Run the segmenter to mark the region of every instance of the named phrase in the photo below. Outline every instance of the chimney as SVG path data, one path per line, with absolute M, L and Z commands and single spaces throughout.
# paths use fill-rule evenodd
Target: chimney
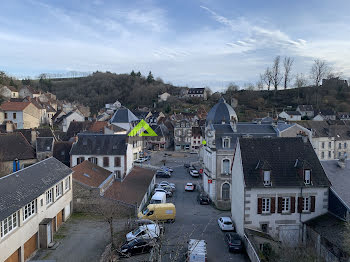
M 32 145 L 35 145 L 36 143 L 37 135 L 37 131 L 34 129 L 32 129 L 31 132 L 31 141 Z
M 8 133 L 12 133 L 14 131 L 13 124 L 11 121 L 6 121 L 6 132 Z

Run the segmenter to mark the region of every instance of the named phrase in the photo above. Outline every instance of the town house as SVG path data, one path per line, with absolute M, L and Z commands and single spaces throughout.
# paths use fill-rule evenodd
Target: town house
M 29 259 L 35 252 L 38 248 L 46 248 L 52 245 L 53 235 L 57 230 L 69 217 L 72 212 L 72 170 L 53 157 L 51 157 L 28 167 L 6 176 L 0 179 L 0 261 L 9 262 L 23 262 Z

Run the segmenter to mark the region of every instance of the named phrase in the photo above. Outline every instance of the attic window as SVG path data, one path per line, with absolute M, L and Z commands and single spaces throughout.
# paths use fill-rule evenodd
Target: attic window
M 264 186 L 271 186 L 271 182 L 270 177 L 271 171 L 267 170 L 264 170 L 263 173 L 263 180 Z
M 310 185 L 311 183 L 311 170 L 306 169 L 305 171 L 304 169 L 304 181 L 305 185 Z
M 223 148 L 229 148 L 230 146 L 230 139 L 228 138 L 224 138 L 223 141 Z
M 83 175 L 86 177 L 90 178 L 90 176 L 88 174 L 84 173 Z

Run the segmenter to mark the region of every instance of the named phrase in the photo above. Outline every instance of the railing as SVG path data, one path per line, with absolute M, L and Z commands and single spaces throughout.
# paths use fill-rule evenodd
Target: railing
M 261 262 L 261 261 L 254 247 L 248 238 L 246 234 L 244 234 L 244 238 L 246 246 L 246 251 L 248 255 L 248 256 L 252 262 Z

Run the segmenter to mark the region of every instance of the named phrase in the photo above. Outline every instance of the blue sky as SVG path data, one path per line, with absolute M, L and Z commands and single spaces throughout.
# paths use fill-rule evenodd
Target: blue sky
M 350 1 L 344 0 L 323 1 L 305 0 L 284 1 L 238 0 L 194 0 L 168 1 L 164 0 L 124 1 L 111 0 L 77 1 L 12 0 L 2 2 L 0 18 L 0 69 L 19 77 L 36 76 L 43 72 L 48 73 L 71 71 L 91 72 L 96 70 L 124 73 L 134 70 L 147 74 L 151 70 L 154 75 L 174 84 L 196 87 L 208 86 L 215 90 L 224 89 L 229 82 L 244 83 L 257 81 L 261 72 L 272 63 L 273 58 L 277 55 L 290 56 L 295 59 L 293 73 L 309 73 L 313 59 L 318 58 L 325 60 L 346 77 L 350 76 L 350 11 Z

